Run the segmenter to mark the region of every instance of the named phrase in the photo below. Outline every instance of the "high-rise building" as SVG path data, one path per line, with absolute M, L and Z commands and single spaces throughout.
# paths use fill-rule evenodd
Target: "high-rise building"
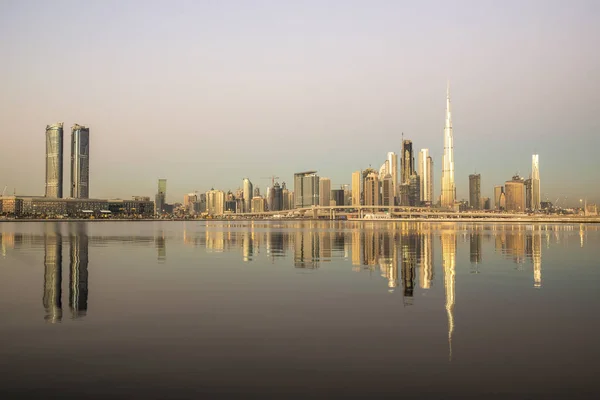
M 403 140 L 402 145 L 401 174 L 401 183 L 405 184 L 409 184 L 410 176 L 414 174 L 414 159 L 412 141 L 410 140 Z
M 502 186 L 495 186 L 494 189 L 494 209 L 497 210 L 501 210 L 501 205 L 500 200 L 501 196 L 504 192 L 504 187 Z
M 252 204 L 251 211 L 253 213 L 261 212 L 265 211 L 265 208 L 266 204 L 265 199 L 259 196 L 255 196 L 252 200 Z
M 525 201 L 526 201 L 524 180 L 516 174 L 511 181 L 505 182 L 505 192 L 506 210 L 513 212 L 524 212 L 526 209 Z
M 280 211 L 284 209 L 283 207 L 284 203 L 283 195 L 283 191 L 281 187 L 278 182 L 275 182 L 272 189 L 271 190 L 271 206 L 270 210 L 273 211 Z
M 393 152 L 387 152 L 388 160 L 388 172 L 391 174 L 392 178 L 393 193 L 394 201 L 395 202 L 391 205 L 395 205 L 396 200 L 398 193 L 397 194 L 398 188 L 398 163 L 397 165 L 398 158 L 397 154 Z
M 307 172 L 294 173 L 295 208 L 301 208 L 319 205 L 319 177 L 316 173 L 316 171 L 305 171 Z
M 333 189 L 335 190 L 331 190 L 331 201 L 336 203 L 335 204 L 335 205 L 339 205 L 341 206 L 346 204 L 344 204 L 345 198 L 345 194 L 344 189 Z
M 190 214 L 195 212 L 194 205 L 197 203 L 198 197 L 196 193 L 189 193 L 185 195 L 184 194 L 183 206 L 186 212 L 186 213 L 190 213 Z
M 525 187 L 525 206 L 527 210 L 533 210 L 532 197 L 533 197 L 532 184 L 532 180 L 530 177 L 529 179 L 525 179 L 524 183 Z
M 420 200 L 423 205 L 431 205 L 433 198 L 433 164 L 432 159 L 429 155 L 429 149 L 421 149 L 419 153 L 418 160 L 418 174 L 420 181 Z
M 251 205 L 253 194 L 253 185 L 249 179 L 244 177 L 243 182 L 243 188 L 244 208 L 244 212 L 251 212 Z
M 327 178 L 321 177 L 319 181 L 319 205 L 322 206 L 330 206 L 331 179 Z
M 55 123 L 57 124 L 47 125 L 46 130 L 46 171 L 45 192 L 45 196 L 51 198 L 63 198 L 63 123 Z
M 388 174 L 383 177 L 382 184 L 382 206 L 394 206 L 394 199 L 393 180 L 392 175 L 388 173 Z
M 85 199 L 89 198 L 89 128 L 76 124 L 72 127 L 71 142 L 71 192 L 70 197 L 75 198 Z
M 541 208 L 541 198 L 540 185 L 539 162 L 539 155 L 535 154 L 532 157 L 532 206 L 531 208 L 535 211 L 539 211 Z
M 453 143 L 453 134 L 451 114 L 451 110 L 449 88 L 448 84 L 447 91 L 447 95 L 446 116 L 444 132 L 444 149 L 442 163 L 441 205 L 444 208 L 454 208 L 456 197 L 456 193 L 454 177 L 454 166 Z
M 352 205 L 355 206 L 359 206 L 361 203 L 361 173 L 360 171 L 356 171 L 352 173 Z
M 282 191 L 282 210 L 289 210 L 293 204 L 293 202 L 290 202 L 289 190 L 287 189 L 286 184 L 285 182 L 282 182 L 282 187 L 281 185 Z
M 218 190 L 212 189 L 206 192 L 207 209 L 208 215 L 221 215 L 224 213 L 225 197 L 225 192 Z
M 364 188 L 365 186 L 365 201 L 364 205 L 371 206 L 376 206 L 380 204 L 379 199 L 380 195 L 379 190 L 379 180 L 377 172 L 371 172 L 366 178 Z
M 420 179 L 417 174 L 413 173 L 409 179 L 409 206 L 420 206 Z
M 481 179 L 480 174 L 470 174 L 469 177 L 469 204 L 470 208 L 476 210 L 480 209 L 481 190 L 480 187 Z
M 166 199 L 167 179 L 158 179 L 158 191 L 155 198 L 155 214 L 161 215 L 165 210 Z

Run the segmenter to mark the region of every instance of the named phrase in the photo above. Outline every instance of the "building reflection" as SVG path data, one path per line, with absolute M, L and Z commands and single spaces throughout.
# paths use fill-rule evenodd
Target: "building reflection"
M 445 300 L 445 307 L 447 312 L 448 324 L 449 359 L 452 360 L 452 336 L 454 329 L 454 316 L 455 294 L 455 272 L 456 254 L 457 240 L 454 228 L 449 229 L 444 229 L 441 234 L 442 260 L 442 266 L 444 274 Z
M 434 277 L 433 260 L 433 250 L 432 237 L 433 235 L 431 231 L 427 230 L 420 235 L 421 244 L 420 251 L 420 274 L 419 281 L 421 289 L 427 289 L 431 288 Z
M 415 271 L 417 263 L 417 255 L 419 252 L 420 243 L 418 234 L 403 229 L 401 239 L 401 257 L 402 269 L 401 267 L 403 290 L 403 299 L 405 305 L 413 305 L 413 300 L 415 281 Z
M 59 223 L 49 223 L 48 230 L 44 236 L 44 281 L 43 304 L 45 311 L 45 320 L 50 323 L 56 323 L 62 320 L 62 236 Z
M 74 231 L 70 236 L 70 276 L 69 305 L 71 310 L 72 318 L 78 318 L 84 316 L 87 310 L 88 294 L 88 237 L 85 223 L 80 222 L 75 224 Z
M 318 234 L 312 230 L 303 230 L 305 229 L 296 231 L 294 237 L 294 266 L 297 268 L 303 268 L 314 269 L 319 267 L 319 252 L 320 246 Z
M 155 246 L 157 250 L 157 259 L 159 263 L 162 263 L 166 261 L 166 243 L 164 231 L 160 231 L 154 238 Z

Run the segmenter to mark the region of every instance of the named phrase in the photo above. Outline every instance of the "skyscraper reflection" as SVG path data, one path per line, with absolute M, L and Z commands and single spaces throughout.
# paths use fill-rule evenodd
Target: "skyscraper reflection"
M 445 305 L 448 319 L 448 333 L 449 355 L 449 359 L 452 360 L 452 336 L 454 329 L 454 316 L 455 294 L 455 271 L 456 253 L 457 239 L 454 227 L 447 229 L 443 229 L 441 233 L 442 257 L 442 263 L 444 274 L 444 282 L 446 301 Z
M 85 316 L 87 310 L 88 292 L 88 237 L 85 223 L 80 222 L 75 225 L 75 232 L 70 235 L 70 278 L 69 305 L 71 310 L 72 318 L 76 318 Z
M 165 262 L 166 260 L 166 243 L 164 233 L 164 231 L 160 231 L 156 237 L 155 235 L 155 246 L 157 250 L 157 258 L 159 263 Z
M 62 303 L 61 299 L 62 295 L 62 235 L 60 231 L 60 225 L 57 223 L 51 223 L 48 227 L 50 231 L 44 235 L 44 248 L 45 250 L 44 263 L 45 270 L 44 275 L 44 282 L 43 305 L 45 309 L 45 320 L 50 323 L 56 323 L 62 321 Z
M 420 235 L 421 244 L 420 261 L 420 277 L 419 279 L 421 289 L 427 289 L 431 288 L 434 276 L 433 263 L 433 249 L 432 232 L 428 230 L 424 232 Z
M 298 230 L 295 235 L 294 246 L 294 266 L 297 268 L 306 268 L 313 269 L 319 267 L 319 238 L 317 233 L 312 230 L 306 230 Z
M 404 305 L 413 305 L 413 296 L 415 281 L 415 272 L 419 243 L 418 235 L 413 232 L 409 232 L 403 231 L 406 233 L 401 236 L 401 253 L 403 293 L 404 301 Z

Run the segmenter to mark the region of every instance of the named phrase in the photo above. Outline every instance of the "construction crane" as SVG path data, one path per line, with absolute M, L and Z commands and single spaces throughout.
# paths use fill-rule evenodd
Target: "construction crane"
M 273 187 L 275 182 L 275 179 L 281 179 L 277 176 L 273 175 L 269 177 L 261 177 L 261 179 L 271 179 L 272 183 L 271 187 Z
M 1 197 L 4 197 L 7 187 L 5 184 L 5 188 L 4 186 Z

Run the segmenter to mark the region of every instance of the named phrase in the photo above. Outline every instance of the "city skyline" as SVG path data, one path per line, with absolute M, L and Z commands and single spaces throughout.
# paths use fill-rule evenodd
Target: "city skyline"
M 295 171 L 314 169 L 331 179 L 332 188 L 349 183 L 351 173 L 371 165 L 378 167 L 388 151 L 399 153 L 402 131 L 416 149 L 428 148 L 434 163 L 434 194 L 440 194 L 443 117 L 442 87 L 448 78 L 451 82 L 457 139 L 455 149 L 457 199 L 468 199 L 468 174 L 475 169 L 482 175 L 481 196 L 492 197 L 493 187 L 501 184 L 517 172 L 529 176 L 531 154 L 540 154 L 543 160 L 541 201 L 558 199 L 575 207 L 582 197 L 591 202 L 600 202 L 595 172 L 600 166 L 592 151 L 598 147 L 596 112 L 598 102 L 600 58 L 593 50 L 598 27 L 593 23 L 598 7 L 594 2 L 556 3 L 539 8 L 532 2 L 524 6 L 469 3 L 469 7 L 437 5 L 439 15 L 423 4 L 409 9 L 397 3 L 376 9 L 346 3 L 337 17 L 314 18 L 317 3 L 274 7 L 274 21 L 293 21 L 297 11 L 306 17 L 309 30 L 271 24 L 259 27 L 246 17 L 254 11 L 242 6 L 223 16 L 223 5 L 185 5 L 186 12 L 164 20 L 159 5 L 143 9 L 124 4 L 115 11 L 99 3 L 88 8 L 86 23 L 92 41 L 70 35 L 83 22 L 76 18 L 71 26 L 48 32 L 41 29 L 47 19 L 67 20 L 76 10 L 67 2 L 30 9 L 18 3 L 3 6 L 1 33 L 14 39 L 0 44 L 0 52 L 8 59 L 6 96 L 0 99 L 0 113 L 9 139 L 0 162 L 0 185 L 23 195 L 44 195 L 44 144 L 34 138 L 45 124 L 58 120 L 85 121 L 94 130 L 93 157 L 90 161 L 91 197 L 124 198 L 140 194 L 153 196 L 157 177 L 169 179 L 168 202 L 178 202 L 191 191 L 207 192 L 211 187 L 235 191 L 245 175 L 264 190 L 260 177 L 275 173 L 290 185 Z M 205 25 L 208 32 L 218 33 L 214 47 L 187 19 L 199 16 L 237 25 L 250 42 L 228 35 L 213 24 Z M 82 69 L 77 62 L 39 65 L 35 60 L 68 53 L 93 61 Z M 410 15 L 422 26 L 423 37 L 407 42 L 412 25 L 396 24 L 398 17 Z M 145 29 L 136 37 L 137 21 L 160 21 L 154 33 Z M 154 41 L 156 49 L 144 52 L 144 34 L 171 39 Z M 172 56 L 147 63 L 147 57 L 162 50 Z M 24 33 L 18 29 L 26 19 L 33 30 Z M 436 29 L 443 17 L 452 29 Z M 102 45 L 104 40 L 124 43 L 107 48 Z M 280 138 L 302 137 L 291 145 Z M 85 102 L 78 100 L 82 91 L 89 93 Z M 479 23 L 464 23 L 475 14 Z M 358 31 L 354 14 L 362 16 Z M 171 63 L 180 56 L 189 63 Z M 115 19 L 107 26 L 102 15 Z M 185 33 L 173 27 L 190 26 Z M 553 29 L 558 19 L 562 30 Z M 377 26 L 391 28 L 387 34 Z

